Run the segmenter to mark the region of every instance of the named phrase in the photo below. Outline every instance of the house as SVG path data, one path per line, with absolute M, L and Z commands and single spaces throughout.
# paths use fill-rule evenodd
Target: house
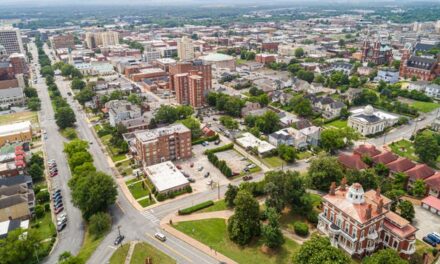
M 380 68 L 378 71 L 377 75 L 374 79 L 375 82 L 378 82 L 383 81 L 390 84 L 393 84 L 399 81 L 399 72 L 397 69 L 389 68 Z
M 25 230 L 29 228 L 29 220 L 25 220 L 15 219 L 13 220 L 8 220 L 1 222 L 0 223 L 0 239 L 3 239 L 7 237 L 8 233 L 19 228 Z
M 241 116 L 244 117 L 250 114 L 250 112 L 252 112 L 256 110 L 260 110 L 261 109 L 261 105 L 257 102 L 252 102 L 248 101 L 244 104 L 246 105 L 241 109 Z
M 4 221 L 14 219 L 29 219 L 34 212 L 35 206 L 35 197 L 33 189 L 32 180 L 30 176 L 20 175 L 6 178 L 0 178 L 0 221 Z
M 125 100 L 111 100 L 105 104 L 105 106 L 108 110 L 109 117 L 109 121 L 110 125 L 114 127 L 118 124 L 125 120 L 140 118 L 141 116 L 141 109 L 140 107 L 129 102 Z
M 298 149 L 306 149 L 308 145 L 307 142 L 307 137 L 299 131 L 291 127 L 288 127 L 275 132 L 271 134 L 270 134 L 268 139 L 271 144 L 275 146 L 278 146 L 283 144 L 286 145 L 293 146 Z
M 306 136 L 306 140 L 309 145 L 314 147 L 318 146 L 320 139 L 321 132 L 321 128 L 316 126 L 309 126 L 299 130 L 300 132 L 301 133 Z
M 384 165 L 389 169 L 391 174 L 399 173 L 401 172 L 405 172 L 412 168 L 416 166 L 416 164 L 410 160 L 406 158 L 400 157 L 398 159 L 387 164 Z
M 409 83 L 408 88 L 409 91 L 413 91 L 414 90 L 420 92 L 424 92 L 429 83 L 430 82 L 424 81 L 417 81 Z
M 412 187 L 412 186 L 416 180 L 424 180 L 435 174 L 436 171 L 431 168 L 425 164 L 417 164 L 417 165 L 410 169 L 404 172 L 407 176 L 408 174 L 408 187 Z
M 371 158 L 372 158 L 382 153 L 380 152 L 382 151 L 377 150 L 377 148 L 373 145 L 362 144 L 354 149 L 353 153 L 356 154 L 361 157 L 367 156 Z
M 422 208 L 424 208 L 435 214 L 440 216 L 440 199 L 436 197 L 429 195 L 431 196 L 428 196 L 421 201 Z
M 265 141 L 259 139 L 255 137 L 255 136 L 248 132 L 242 134 L 242 136 L 236 139 L 237 143 L 247 150 L 250 150 L 255 148 L 260 156 L 264 156 L 271 153 L 272 151 L 276 149 L 276 147 Z
M 364 192 L 361 184 L 355 183 L 350 186 L 346 186 L 346 181 L 344 177 L 339 187 L 333 182 L 327 195 L 323 196 L 322 211 L 319 215 L 318 220 L 318 230 L 329 237 L 332 246 L 339 248 L 343 250 L 350 255 L 361 258 L 385 247 L 390 248 L 397 251 L 400 256 L 407 259 L 416 251 L 416 239 L 415 234 L 417 229 L 406 220 L 390 210 L 391 204 L 391 200 L 380 193 L 380 190 Z
M 434 84 L 430 84 L 426 86 L 425 93 L 428 96 L 436 99 L 440 99 L 440 85 Z
M 323 75 L 329 75 L 333 73 L 334 72 L 341 72 L 346 75 L 350 75 L 352 72 L 354 67 L 352 64 L 345 62 L 339 61 L 341 62 L 336 62 L 329 64 L 331 65 L 327 65 L 316 67 L 315 72 L 315 73 Z
M 339 163 L 345 167 L 346 168 L 354 170 L 363 170 L 368 168 L 368 165 L 362 160 L 361 156 L 354 154 L 349 155 L 344 153 L 340 153 L 342 154 L 339 154 L 338 159 Z
M 296 115 L 293 114 L 288 112 L 282 111 L 278 114 L 278 115 L 280 119 L 280 123 L 283 127 L 287 127 L 290 126 L 299 120 Z
M 362 94 L 362 89 L 353 88 L 349 88 L 343 95 L 348 102 L 351 103 Z
M 378 163 L 384 164 L 384 165 L 392 162 L 398 159 L 400 157 L 389 151 L 385 151 L 382 153 L 377 155 L 372 158 L 374 164 L 380 164 Z
M 332 98 L 328 96 L 326 97 L 319 97 L 315 98 L 312 102 L 313 102 L 314 107 L 318 108 L 322 113 L 324 118 L 330 119 L 338 117 L 340 114 L 342 109 L 347 106 L 342 102 L 340 101 L 336 101 Z
M 428 194 L 435 197 L 440 198 L 440 172 L 438 172 L 431 176 L 429 178 L 425 179 L 425 183 L 428 189 Z

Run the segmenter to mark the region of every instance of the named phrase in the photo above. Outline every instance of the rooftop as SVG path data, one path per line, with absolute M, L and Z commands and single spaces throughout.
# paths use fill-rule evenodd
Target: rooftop
M 157 139 L 158 137 L 166 135 L 170 135 L 176 133 L 181 133 L 190 132 L 190 131 L 187 127 L 182 124 L 172 124 L 172 125 L 164 127 L 162 127 L 150 130 L 146 130 L 136 131 L 134 134 L 136 138 L 140 141 L 145 142 Z
M 146 171 L 149 178 L 152 182 L 156 188 L 158 192 L 162 192 L 173 189 L 173 188 L 189 184 L 188 180 L 185 177 L 175 166 L 172 162 L 169 161 L 161 163 L 147 167 L 146 166 Z
M 30 130 L 31 128 L 31 122 L 29 121 L 26 121 L 22 122 L 5 125 L 0 126 L 0 136 L 6 136 L 22 132 L 26 132 Z
M 225 54 L 217 53 L 210 53 L 204 56 L 201 56 L 200 59 L 206 61 L 212 61 L 216 62 L 220 61 L 235 60 L 234 57 Z

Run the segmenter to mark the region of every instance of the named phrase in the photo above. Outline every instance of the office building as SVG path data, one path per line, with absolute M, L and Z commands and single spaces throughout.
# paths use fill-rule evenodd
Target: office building
M 67 35 L 63 35 L 53 36 L 51 39 L 51 44 L 52 46 L 55 50 L 60 49 L 74 49 L 75 45 L 75 43 L 73 34 L 65 34 Z
M 191 39 L 188 38 L 185 36 L 178 40 L 177 45 L 178 57 L 183 61 L 193 60 L 195 58 L 194 49 L 194 45 Z
M 165 194 L 181 190 L 189 186 L 189 182 L 188 181 L 181 171 L 177 169 L 175 165 L 171 161 L 167 161 L 158 164 L 146 167 L 145 170 L 147 176 L 153 184 L 159 194 Z
M 10 28 L 0 28 L 0 45 L 4 47 L 6 51 L 7 54 L 10 55 L 14 53 L 20 53 L 24 54 L 25 52 L 23 46 L 21 35 L 19 29 Z
M 114 46 L 119 44 L 119 33 L 115 31 L 105 31 L 103 32 L 87 32 L 85 36 L 85 40 L 86 44 L 89 49 L 95 49 L 99 47 L 105 47 Z

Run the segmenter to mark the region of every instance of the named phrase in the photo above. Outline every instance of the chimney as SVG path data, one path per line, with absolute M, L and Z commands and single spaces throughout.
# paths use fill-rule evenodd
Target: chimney
M 370 219 L 372 215 L 372 208 L 371 204 L 368 204 L 368 207 L 367 207 L 365 215 L 366 219 Z
M 379 198 L 381 197 L 381 189 L 379 186 L 376 190 L 376 197 Z
M 383 210 L 383 207 L 384 204 L 383 201 L 382 197 L 379 201 L 379 203 L 378 203 L 376 212 L 379 214 L 381 214 Z
M 335 195 L 336 185 L 336 183 L 334 182 L 332 182 L 330 188 L 329 194 L 331 195 Z
M 343 177 L 341 181 L 340 188 L 341 191 L 345 191 L 346 190 L 346 186 L 347 182 L 346 177 Z

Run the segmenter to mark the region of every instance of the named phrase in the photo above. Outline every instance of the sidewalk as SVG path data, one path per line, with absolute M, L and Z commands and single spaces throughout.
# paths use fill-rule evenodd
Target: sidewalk
M 171 214 L 162 219 L 160 223 L 162 229 L 171 234 L 175 237 L 185 242 L 201 251 L 206 254 L 222 262 L 230 264 L 236 264 L 238 263 L 216 251 L 204 244 L 183 233 L 172 227 L 169 223 L 170 219 L 175 223 L 177 222 L 199 220 L 214 218 L 218 218 L 227 219 L 233 214 L 233 211 L 225 210 L 227 211 L 222 211 L 203 213 L 180 216 L 173 214 Z

